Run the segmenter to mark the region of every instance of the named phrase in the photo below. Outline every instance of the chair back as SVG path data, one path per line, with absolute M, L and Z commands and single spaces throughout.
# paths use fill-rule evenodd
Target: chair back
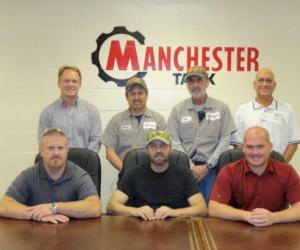
M 216 173 L 218 174 L 225 165 L 232 162 L 242 159 L 245 156 L 242 150 L 238 149 L 230 149 L 226 151 L 225 151 L 220 155 L 217 166 L 216 167 Z M 282 155 L 278 152 L 273 150 L 271 154 L 270 153 L 270 158 L 277 160 L 281 162 L 285 162 L 285 161 Z
M 69 148 L 68 157 L 68 159 L 85 170 L 91 177 L 97 189 L 99 195 L 100 197 L 101 191 L 101 162 L 99 157 L 97 153 L 89 149 L 83 148 Z M 36 163 L 42 159 L 41 155 L 38 153 L 35 158 L 35 163 Z
M 137 148 L 139 149 L 134 149 L 130 151 L 125 155 L 121 172 L 120 171 L 119 175 L 118 185 L 122 177 L 128 170 L 137 166 L 143 166 L 148 165 L 149 161 L 148 155 L 146 149 L 144 148 Z M 175 164 L 179 166 L 187 167 L 190 168 L 190 165 L 188 156 L 184 153 L 180 151 L 173 149 L 172 149 L 169 157 L 170 163 L 170 165 Z

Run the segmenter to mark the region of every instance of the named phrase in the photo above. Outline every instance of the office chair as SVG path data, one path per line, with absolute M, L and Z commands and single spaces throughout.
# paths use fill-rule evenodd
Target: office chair
M 238 160 L 244 157 L 244 154 L 242 150 L 238 149 L 230 149 L 228 150 L 223 152 L 220 156 L 218 162 L 216 166 L 216 174 L 218 174 L 223 167 L 227 164 Z M 282 155 L 278 152 L 273 150 L 271 154 L 270 153 L 270 158 L 277 160 L 281 162 L 285 162 L 285 161 Z
M 101 162 L 99 157 L 97 153 L 91 150 L 83 148 L 69 148 L 68 159 L 85 170 L 91 177 L 97 189 L 99 195 L 100 197 L 101 191 Z M 35 158 L 34 163 L 36 163 L 42 159 L 41 155 L 38 153 Z
M 144 166 L 148 164 L 149 160 L 146 149 L 144 148 L 140 148 L 138 149 L 134 149 L 130 151 L 126 154 L 124 158 L 122 170 L 119 174 L 119 179 L 117 183 L 117 185 L 118 185 L 123 175 L 131 168 L 138 166 Z M 169 157 L 171 166 L 173 164 L 190 168 L 190 165 L 188 156 L 184 153 L 180 151 L 173 149 L 172 149 Z

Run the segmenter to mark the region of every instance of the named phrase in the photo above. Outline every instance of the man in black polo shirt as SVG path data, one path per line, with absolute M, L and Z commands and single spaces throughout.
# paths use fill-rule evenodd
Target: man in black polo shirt
M 107 207 L 107 212 L 116 215 L 122 215 L 140 217 L 145 220 L 156 220 L 164 219 L 168 217 L 187 217 L 207 214 L 207 209 L 203 198 L 199 191 L 195 180 L 190 170 L 182 166 L 173 165 L 169 165 L 169 156 L 171 148 L 169 134 L 164 131 L 153 131 L 148 134 L 147 139 L 147 151 L 150 162 L 147 166 L 138 166 L 127 171 L 121 180 L 117 190 L 112 196 Z
M 73 163 L 67 160 L 68 151 L 66 135 L 61 131 L 57 129 L 49 129 L 42 135 L 40 147 L 40 153 L 43 159 L 34 166 L 25 170 L 13 181 L 0 202 L 0 216 L 18 219 L 30 219 L 38 221 L 56 223 L 69 221 L 69 217 L 82 218 L 99 217 L 101 212 L 101 203 L 95 186 L 89 174 L 81 168 Z

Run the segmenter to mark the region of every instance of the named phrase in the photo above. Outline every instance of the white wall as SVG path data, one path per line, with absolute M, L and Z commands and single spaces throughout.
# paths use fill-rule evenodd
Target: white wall
M 58 67 L 63 64 L 74 64 L 83 70 L 83 84 L 80 96 L 95 104 L 99 109 L 104 127 L 115 113 L 127 107 L 124 95 L 124 89 L 116 87 L 114 83 L 105 83 L 97 77 L 98 70 L 91 62 L 91 54 L 96 48 L 96 38 L 103 32 L 110 32 L 114 26 L 125 26 L 131 31 L 139 30 L 146 38 L 146 46 L 233 46 L 256 47 L 260 50 L 259 64 L 273 69 L 277 78 L 278 86 L 275 94 L 278 99 L 289 102 L 295 110 L 298 123 L 300 123 L 299 86 L 298 72 L 300 67 L 299 33 L 300 23 L 299 13 L 300 9 L 300 1 L 292 1 L 274 0 L 258 1 L 218 0 L 205 1 L 199 0 L 166 0 L 156 1 L 140 0 L 74 1 L 0 0 L 0 157 L 0 194 L 3 194 L 12 180 L 21 170 L 30 166 L 37 151 L 36 134 L 38 117 L 42 109 L 59 95 L 56 84 Z M 209 87 L 209 94 L 226 102 L 234 113 L 237 106 L 253 98 L 252 82 L 255 72 L 229 72 L 223 70 L 215 75 L 217 85 Z M 184 86 L 175 86 L 172 71 L 149 71 L 146 78 L 150 91 L 148 106 L 163 113 L 167 117 L 172 106 L 189 95 Z M 103 166 L 102 185 L 102 199 L 105 204 L 115 186 L 116 171 L 106 162 L 103 147 L 100 155 Z M 300 155 L 299 150 L 292 163 L 299 171 Z

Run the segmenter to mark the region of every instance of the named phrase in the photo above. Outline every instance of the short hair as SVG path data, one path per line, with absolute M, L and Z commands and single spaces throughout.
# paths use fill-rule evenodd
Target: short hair
M 56 128 L 49 128 L 47 129 L 43 132 L 41 139 L 42 138 L 43 138 L 47 136 L 57 135 L 62 136 L 66 138 L 66 137 L 65 133 L 61 130 Z
M 78 73 L 80 80 L 81 82 L 82 78 L 82 77 L 80 69 L 78 67 L 70 65 L 64 65 L 60 67 L 58 71 L 58 78 L 60 78 L 64 71 L 67 70 L 72 70 Z

